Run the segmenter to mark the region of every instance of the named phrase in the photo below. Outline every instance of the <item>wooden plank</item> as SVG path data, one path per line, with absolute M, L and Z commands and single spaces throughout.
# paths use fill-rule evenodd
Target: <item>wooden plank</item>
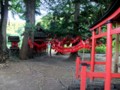
M 103 33 L 99 33 L 101 34 L 95 35 L 96 40 L 98 38 L 104 37 L 108 34 L 105 32 Z
M 120 27 L 118 28 L 114 28 L 116 29 L 111 30 L 111 35 L 116 34 L 120 34 Z

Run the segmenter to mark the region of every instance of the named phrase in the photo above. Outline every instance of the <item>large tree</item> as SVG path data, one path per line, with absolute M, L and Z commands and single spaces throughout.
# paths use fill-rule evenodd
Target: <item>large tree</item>
M 70 33 L 82 36 L 83 39 L 85 39 L 91 36 L 90 32 L 89 31 L 89 26 L 95 22 L 95 19 L 96 21 L 98 17 L 102 16 L 105 11 L 108 7 L 111 1 L 112 0 L 44 0 L 44 1 L 43 5 L 46 6 L 48 13 L 49 12 L 50 12 L 49 14 L 54 16 L 49 17 L 49 15 L 46 15 L 46 19 L 48 16 L 48 20 L 52 22 L 47 25 L 50 25 L 50 29 L 48 26 L 48 29 L 52 32 L 54 32 L 61 35 L 66 34 L 66 35 Z
M 74 0 L 73 2 L 74 2 L 74 10 L 75 10 L 75 13 L 74 13 L 74 28 L 73 28 L 75 32 L 78 32 L 79 29 L 79 16 L 80 16 L 80 0 Z M 71 53 L 70 58 L 73 58 L 74 59 L 76 58 L 77 52 Z M 76 45 L 76 43 L 73 46 Z M 75 57 L 75 58 L 74 57 Z
M 74 16 L 74 30 L 77 31 L 79 30 L 79 21 L 80 9 L 80 0 L 74 0 L 75 11 Z
M 0 24 L 0 39 L 1 37 L 0 42 L 0 51 L 6 51 L 7 50 L 6 41 L 6 29 L 7 25 L 8 13 L 8 0 L 0 0 L 1 6 L 0 4 L 1 8 L 0 6 L 1 13 Z
M 30 52 L 31 54 L 32 50 L 29 48 L 28 43 L 28 38 L 31 37 L 33 41 L 33 28 L 35 24 L 35 6 L 36 0 L 24 0 L 24 1 L 26 8 L 25 17 L 26 23 L 24 35 L 22 46 L 20 53 L 20 58 L 23 59 L 28 59 L 29 55 Z

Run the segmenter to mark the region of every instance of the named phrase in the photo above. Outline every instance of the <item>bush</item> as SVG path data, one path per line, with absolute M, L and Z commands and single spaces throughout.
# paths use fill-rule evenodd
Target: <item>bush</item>
M 82 49 L 77 52 L 82 53 L 84 52 L 85 53 L 90 53 L 91 50 L 86 49 Z M 84 50 L 84 51 L 83 52 L 83 50 Z
M 106 53 L 106 46 L 104 45 L 100 45 L 102 46 L 97 46 L 96 49 L 96 53 L 101 53 L 99 54 Z M 84 50 L 84 53 L 90 53 L 92 51 L 90 50 L 86 49 L 82 49 L 78 51 L 80 52 L 78 53 L 83 53 L 83 50 Z
M 99 54 L 106 53 L 106 46 L 105 45 L 101 45 L 101 46 L 96 47 L 96 53 L 101 53 Z

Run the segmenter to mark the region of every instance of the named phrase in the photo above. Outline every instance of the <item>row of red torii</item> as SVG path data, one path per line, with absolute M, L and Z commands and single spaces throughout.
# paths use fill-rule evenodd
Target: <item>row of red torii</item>
M 32 42 L 32 40 L 30 39 L 28 39 L 28 44 L 30 47 L 31 48 L 37 48 L 38 51 L 45 50 L 50 43 L 51 47 L 51 48 L 60 53 L 64 53 L 63 54 L 71 52 L 71 53 L 76 52 L 81 49 L 90 49 L 91 47 L 91 41 L 92 40 L 88 39 L 84 41 L 82 40 L 80 36 L 77 36 L 77 37 L 69 39 L 69 41 L 67 37 L 63 38 L 62 40 L 55 38 L 50 41 L 46 41 L 41 39 L 38 40 L 43 43 L 40 44 L 36 42 Z M 65 44 L 70 45 L 71 44 L 75 44 L 76 42 L 76 45 L 69 47 L 65 48 L 64 46 Z
M 113 73 L 112 70 L 112 37 L 114 35 L 119 35 L 120 33 L 120 0 L 115 0 L 112 4 L 112 6 L 108 10 L 103 17 L 98 20 L 95 24 L 90 27 L 92 34 L 91 40 L 89 39 L 88 39 L 84 41 L 79 37 L 76 37 L 76 39 L 71 41 L 72 44 L 78 42 L 75 46 L 67 48 L 64 48 L 63 46 L 65 43 L 66 39 L 64 39 L 60 42 L 59 40 L 55 39 L 51 40 L 52 48 L 59 52 L 64 53 L 71 52 L 75 52 L 83 48 L 91 49 L 91 58 L 89 62 L 85 60 L 81 61 L 79 56 L 78 58 L 77 56 L 76 63 L 76 78 L 81 80 L 80 89 L 81 90 L 86 90 L 86 82 L 87 78 L 90 78 L 91 81 L 94 81 L 95 78 L 99 78 L 104 79 L 104 90 L 111 90 L 111 82 L 113 78 L 120 78 L 120 74 L 118 73 Z M 101 37 L 106 37 L 106 60 L 104 61 L 96 61 L 95 58 L 95 49 L 97 45 L 96 43 L 99 38 L 103 38 Z M 105 65 L 105 71 L 103 72 L 95 72 L 95 67 L 96 63 L 98 65 Z M 39 46 L 35 43 L 34 42 L 34 46 L 41 48 L 42 46 L 46 47 L 47 43 L 45 43 Z M 33 45 L 30 39 L 29 38 L 28 44 L 29 42 L 30 47 L 33 48 Z M 103 33 L 102 29 L 105 25 L 107 28 L 108 29 L 104 32 Z M 90 68 L 90 70 L 87 69 L 88 65 Z M 118 52 L 117 53 L 118 55 Z
M 115 78 L 120 78 L 120 73 L 116 73 L 112 72 L 112 36 L 115 35 L 118 37 L 120 33 L 120 0 L 114 0 L 110 8 L 104 15 L 103 17 L 98 20 L 95 24 L 90 27 L 90 29 L 92 33 L 92 40 L 91 57 L 90 62 L 83 60 L 85 61 L 81 61 L 79 57 L 77 57 L 76 62 L 76 78 L 81 79 L 80 90 L 86 90 L 86 82 L 87 78 L 90 78 L 91 81 L 94 81 L 95 77 L 96 78 L 104 79 L 104 90 L 111 90 L 112 84 L 112 79 Z M 101 38 L 103 37 L 106 37 L 106 57 L 105 61 L 96 61 L 95 57 L 95 53 L 96 41 Z M 105 71 L 103 72 L 96 72 L 95 69 L 95 65 L 101 65 L 101 66 L 105 65 Z M 117 58 L 118 60 L 119 54 L 119 44 L 116 50 Z M 103 27 L 105 27 L 105 25 L 107 29 L 106 31 L 102 31 Z M 90 66 L 90 70 L 87 70 L 87 67 Z M 120 43 L 119 42 L 119 40 L 118 40 L 116 44 Z M 118 64 L 118 63 L 119 62 L 115 63 Z

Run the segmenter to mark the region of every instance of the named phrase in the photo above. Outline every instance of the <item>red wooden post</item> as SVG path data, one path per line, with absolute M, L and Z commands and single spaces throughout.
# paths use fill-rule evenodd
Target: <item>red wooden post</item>
M 77 57 L 76 60 L 76 76 L 75 74 L 76 78 L 79 78 L 80 70 L 80 57 Z
M 87 74 L 86 69 L 87 71 L 87 66 L 85 65 L 83 65 L 81 69 L 81 73 L 80 77 L 81 77 L 80 90 L 86 90 L 86 84 Z
M 94 72 L 95 60 L 95 52 L 96 42 L 95 35 L 95 31 L 92 31 L 92 46 L 91 59 L 91 67 L 90 65 L 91 69 L 90 72 Z M 91 77 L 91 80 L 93 80 L 93 77 Z
M 101 32 L 101 27 L 99 27 L 98 29 L 99 31 L 99 35 Z
M 111 90 L 111 68 L 112 64 L 111 66 L 112 62 L 112 37 L 111 32 L 112 28 L 112 24 L 110 21 L 107 25 L 107 46 L 106 44 L 107 49 L 106 52 L 107 50 L 106 55 L 106 70 L 105 83 L 105 90 Z

